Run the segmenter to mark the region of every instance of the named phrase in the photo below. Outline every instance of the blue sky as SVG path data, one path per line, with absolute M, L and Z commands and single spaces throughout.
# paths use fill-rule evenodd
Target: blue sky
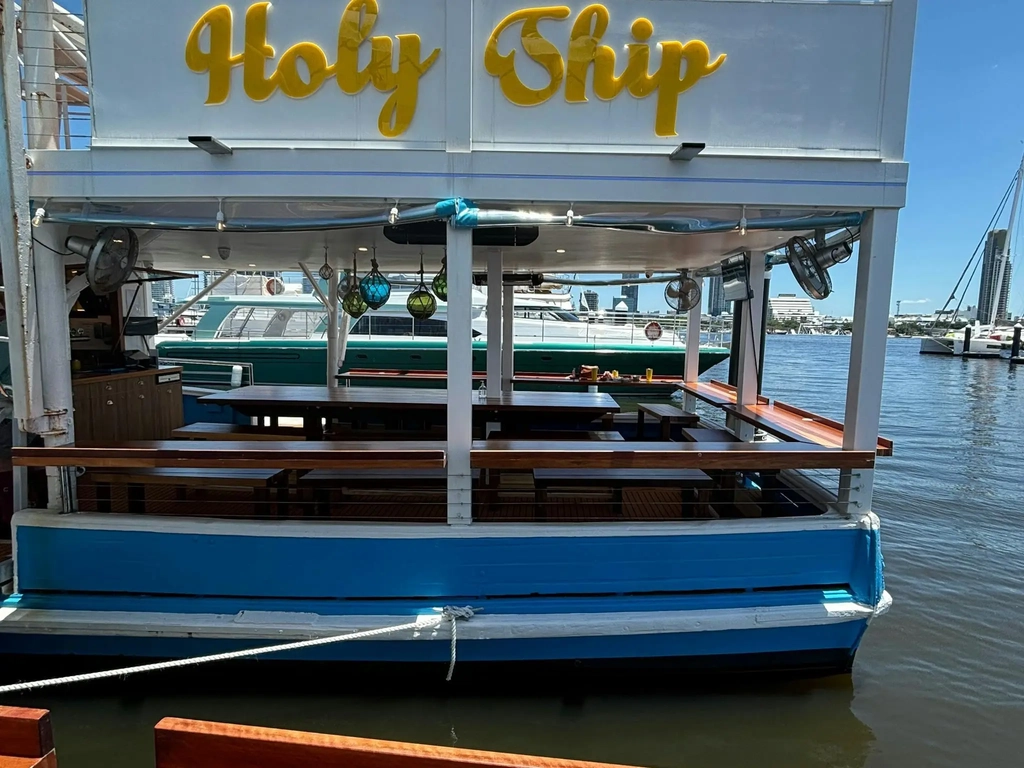
M 928 312 L 942 306 L 989 221 L 1024 152 L 1024 101 L 1019 97 L 1024 80 L 1024 48 L 1018 39 L 1024 24 L 1024 3 L 1017 0 L 919 0 L 917 28 L 906 155 L 911 167 L 907 206 L 901 215 L 892 301 L 902 300 L 902 312 Z M 834 295 L 817 306 L 823 312 L 834 315 L 852 314 L 856 264 L 852 261 L 833 270 Z M 1014 314 L 1024 313 L 1024 262 L 1017 261 L 1018 275 L 1011 293 L 1011 309 Z M 787 267 L 774 269 L 772 295 L 799 291 Z M 640 309 L 665 310 L 659 286 L 641 286 Z M 73 11 L 81 10 L 81 0 L 68 0 L 61 5 Z M 600 290 L 604 306 L 618 289 Z M 968 303 L 977 303 L 976 281 L 968 292 Z

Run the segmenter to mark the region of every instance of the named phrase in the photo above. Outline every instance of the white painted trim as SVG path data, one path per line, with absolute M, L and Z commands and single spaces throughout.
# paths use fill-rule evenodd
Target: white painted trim
M 449 224 L 447 228 L 447 263 L 448 285 L 447 319 L 448 323 L 447 372 L 447 519 L 450 524 L 467 525 L 472 522 L 472 472 L 471 468 L 473 375 L 472 344 L 472 286 L 473 232 L 468 229 L 456 229 Z
M 501 391 L 502 374 L 501 369 L 503 341 L 503 289 L 502 285 L 503 265 L 503 254 L 498 250 L 487 255 L 487 272 L 488 290 L 487 294 L 486 383 L 487 392 L 492 396 L 498 395 Z
M 824 604 L 671 611 L 547 614 L 479 614 L 459 624 L 459 640 L 471 641 L 623 636 L 822 626 L 869 620 L 887 610 L 892 601 L 886 592 L 877 607 L 851 601 Z M 309 613 L 243 611 L 236 615 L 22 609 L 9 607 L 0 609 L 0 633 L 81 636 L 263 640 L 285 641 L 317 638 L 368 630 L 410 622 L 408 615 L 327 616 Z M 437 626 L 374 638 L 375 641 L 430 640 L 449 642 L 450 636 L 446 621 Z
M 232 520 L 83 513 L 72 515 L 60 515 L 44 510 L 26 510 L 14 514 L 16 548 L 18 527 L 58 528 L 72 530 L 110 531 L 282 538 L 390 539 L 541 538 L 618 538 L 622 537 L 766 534 L 812 531 L 835 531 L 877 528 L 877 518 L 872 515 L 849 519 L 836 513 L 812 517 L 764 519 L 729 519 L 691 520 L 674 522 L 577 524 L 479 523 L 469 526 L 324 522 L 289 520 Z

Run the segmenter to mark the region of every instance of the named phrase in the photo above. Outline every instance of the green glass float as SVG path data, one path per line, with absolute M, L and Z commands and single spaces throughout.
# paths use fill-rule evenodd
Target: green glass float
M 441 270 L 433 277 L 432 286 L 435 296 L 442 301 L 447 301 L 447 290 L 448 288 L 446 266 L 446 255 L 442 260 Z
M 360 281 L 359 288 L 362 297 L 370 309 L 377 310 L 386 305 L 391 293 L 391 284 L 379 270 L 375 255 L 371 260 L 372 270 Z
M 356 260 L 354 258 L 353 263 L 353 269 L 347 290 L 344 295 L 340 297 L 343 311 L 355 320 L 361 317 L 369 308 L 362 296 L 360 289 L 360 281 L 358 277 Z
M 420 279 L 419 286 L 410 294 L 407 300 L 407 309 L 410 315 L 416 320 L 426 320 L 433 316 L 437 308 L 437 303 L 434 297 L 427 288 L 424 282 L 423 256 L 421 252 Z
M 328 249 L 325 245 L 324 252 L 324 263 L 318 272 L 319 276 L 325 281 L 330 281 L 334 274 L 334 270 L 328 262 Z

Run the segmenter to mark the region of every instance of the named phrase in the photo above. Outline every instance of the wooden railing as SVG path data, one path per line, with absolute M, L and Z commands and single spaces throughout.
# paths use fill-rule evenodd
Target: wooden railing
M 319 768 L 612 768 L 603 764 L 541 757 L 356 738 L 351 737 L 171 718 L 165 718 L 155 726 L 156 768 L 292 768 L 296 766 L 315 766 Z M 56 768 L 57 763 L 48 711 L 0 706 L 0 768 Z M 120 763 L 125 756 L 110 754 L 110 764 Z

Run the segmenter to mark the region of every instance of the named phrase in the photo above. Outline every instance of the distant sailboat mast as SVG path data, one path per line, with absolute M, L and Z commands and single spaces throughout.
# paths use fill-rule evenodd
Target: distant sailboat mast
M 1014 196 L 1009 219 L 1003 256 L 999 261 L 998 278 L 995 283 L 996 290 L 988 323 L 994 328 L 998 313 L 1001 298 L 1003 294 L 1003 284 L 1007 264 L 1011 262 L 1011 242 L 1014 231 L 1019 208 L 1021 194 L 1024 183 L 1024 156 L 1022 156 L 1021 164 L 1018 172 Z

